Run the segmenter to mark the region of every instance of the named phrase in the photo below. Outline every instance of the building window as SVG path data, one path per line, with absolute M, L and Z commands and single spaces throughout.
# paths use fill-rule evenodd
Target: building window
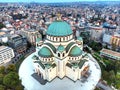
M 58 40 L 56 37 L 56 42 Z
M 61 39 L 60 37 L 60 41 L 61 43 Z
M 58 53 L 58 57 L 60 57 L 60 53 Z
M 63 58 L 65 56 L 63 52 Z

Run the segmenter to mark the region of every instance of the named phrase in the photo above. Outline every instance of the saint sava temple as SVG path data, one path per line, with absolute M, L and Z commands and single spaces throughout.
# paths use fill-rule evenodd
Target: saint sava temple
M 61 78 L 67 77 L 72 80 L 74 81 L 78 80 L 82 77 L 84 76 L 86 77 L 88 76 L 89 66 L 88 60 L 89 60 L 88 56 L 84 54 L 83 47 L 83 40 L 81 37 L 77 37 L 77 38 L 75 41 L 71 28 L 68 23 L 65 22 L 60 20 L 56 20 L 49 26 L 47 31 L 46 34 L 46 38 L 43 42 L 41 38 L 37 38 L 36 43 L 36 50 L 37 54 L 34 54 L 32 58 L 33 60 L 35 71 L 38 75 L 39 75 L 45 80 L 49 81 L 49 82 L 58 77 L 58 78 L 63 79 Z
M 99 65 L 96 60 L 92 57 L 92 55 L 83 51 L 83 40 L 80 36 L 75 39 L 75 37 L 73 34 L 73 32 L 70 26 L 67 22 L 63 21 L 60 19 L 58 19 L 50 24 L 47 31 L 46 32 L 46 37 L 43 41 L 42 38 L 36 38 L 36 51 L 27 57 L 22 63 L 19 69 L 19 75 L 22 82 L 22 84 L 25 88 L 25 90 L 71 90 L 94 90 L 101 77 L 101 70 Z

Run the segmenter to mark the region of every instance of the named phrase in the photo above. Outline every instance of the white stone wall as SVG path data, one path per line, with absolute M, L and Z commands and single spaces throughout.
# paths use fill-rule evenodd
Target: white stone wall
M 79 74 L 78 69 L 73 69 L 66 66 L 66 76 L 74 81 L 76 81 L 78 78 L 78 72 Z
M 48 81 L 50 81 L 54 79 L 57 75 L 57 68 L 55 67 L 53 68 L 51 68 L 47 70 L 49 72 L 46 72 L 46 76 Z
M 45 43 L 50 43 L 56 47 L 57 48 L 60 44 L 66 47 L 66 44 L 67 46 L 70 42 L 74 42 L 74 39 L 69 40 L 71 41 L 61 42 L 54 42 L 47 40 L 45 40 Z
M 40 75 L 44 78 L 42 79 L 46 79 L 45 69 L 42 68 L 38 63 L 34 63 L 35 70 L 38 70 L 35 72 L 39 74 L 38 75 L 42 74 Z

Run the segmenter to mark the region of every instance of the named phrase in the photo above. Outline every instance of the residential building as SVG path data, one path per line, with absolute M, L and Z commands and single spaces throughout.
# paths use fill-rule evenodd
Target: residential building
M 27 40 L 33 45 L 36 45 L 36 40 L 37 38 L 41 38 L 42 37 L 40 33 L 39 32 L 39 31 L 31 29 L 32 30 L 21 30 L 21 35 L 25 36 L 26 38 L 27 36 Z
M 103 56 L 113 59 L 118 60 L 120 60 L 120 53 L 119 52 L 111 51 L 113 50 L 104 49 L 104 48 L 100 51 L 100 55 Z
M 26 38 L 20 35 L 14 34 L 16 35 L 11 35 L 13 36 L 9 37 L 9 41 L 8 42 L 9 46 L 13 48 L 14 50 L 15 51 L 19 53 L 22 53 L 26 51 L 27 47 L 27 42 Z
M 9 62 L 14 56 L 14 52 L 12 48 L 5 46 L 0 46 L 0 64 L 3 64 Z
M 98 26 L 90 26 L 91 36 L 91 38 L 92 40 L 101 41 L 103 32 L 103 28 Z
M 111 44 L 117 46 L 115 47 L 120 47 L 120 36 L 112 36 L 111 40 Z

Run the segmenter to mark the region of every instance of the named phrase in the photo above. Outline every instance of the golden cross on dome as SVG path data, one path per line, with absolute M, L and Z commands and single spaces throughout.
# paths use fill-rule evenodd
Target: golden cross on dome
M 62 15 L 59 13 L 57 15 L 57 20 L 61 20 Z

